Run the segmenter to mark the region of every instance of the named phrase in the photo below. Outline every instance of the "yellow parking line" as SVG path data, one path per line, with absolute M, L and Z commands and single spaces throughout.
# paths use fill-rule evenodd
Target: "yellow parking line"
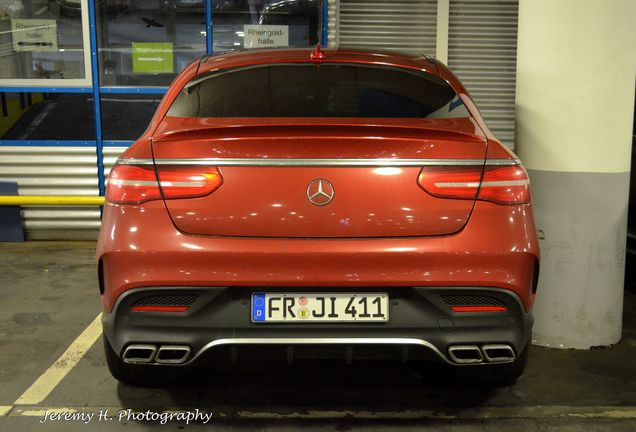
M 83 332 L 76 338 L 62 355 L 16 400 L 15 405 L 34 405 L 43 401 L 79 361 L 91 347 L 100 335 L 102 331 L 100 320 L 102 314 L 99 314 Z
M 11 413 L 11 417 L 17 416 L 36 417 L 44 417 L 48 413 L 53 413 L 57 414 L 62 413 L 70 413 L 85 412 L 92 411 L 92 408 L 67 407 L 47 407 L 41 408 L 17 408 Z
M 12 410 L 13 406 L 0 406 L 0 417 L 4 417 L 5 416 Z
M 585 406 L 581 407 L 571 406 L 527 406 L 525 407 L 487 407 L 447 412 L 428 410 L 382 411 L 344 411 L 314 410 L 288 413 L 241 411 L 234 413 L 214 412 L 215 417 L 227 419 L 237 418 L 257 420 L 324 419 L 322 420 L 351 418 L 360 419 L 380 419 L 411 420 L 424 419 L 441 420 L 526 419 L 565 418 L 606 419 L 636 419 L 636 406 Z M 43 417 L 52 413 L 60 414 L 85 413 L 105 413 L 113 415 L 128 408 L 114 406 L 106 407 L 83 406 L 55 407 L 16 407 L 7 415 L 11 417 L 23 416 L 28 417 Z M 134 412 L 142 412 L 150 411 L 154 413 L 185 412 L 184 408 L 166 407 L 161 409 L 153 408 L 149 410 L 139 407 L 130 409 Z M 188 410 L 195 410 L 191 406 Z

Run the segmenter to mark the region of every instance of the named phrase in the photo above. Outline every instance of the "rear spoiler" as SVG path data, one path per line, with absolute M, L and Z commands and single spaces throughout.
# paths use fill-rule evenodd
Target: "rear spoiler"
M 153 136 L 153 142 L 185 140 L 260 137 L 300 137 L 304 138 L 319 137 L 336 137 L 340 138 L 365 136 L 384 137 L 395 139 L 421 139 L 450 140 L 474 142 L 485 142 L 486 138 L 471 119 L 452 119 L 453 124 L 449 125 L 450 120 L 429 120 L 430 125 L 419 125 L 415 126 L 380 124 L 318 124 L 314 123 L 304 124 L 256 124 L 252 125 L 236 124 L 199 125 L 173 130 L 173 125 L 164 128 L 160 126 L 158 130 L 164 129 L 171 131 Z M 469 133 L 470 128 L 475 132 Z

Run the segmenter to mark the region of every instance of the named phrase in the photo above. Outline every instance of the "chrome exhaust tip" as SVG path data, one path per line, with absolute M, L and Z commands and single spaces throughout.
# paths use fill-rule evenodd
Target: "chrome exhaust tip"
M 510 362 L 514 360 L 516 356 L 514 351 L 510 345 L 506 344 L 490 344 L 482 346 L 482 350 L 484 357 L 487 362 L 499 363 L 504 362 Z
M 474 345 L 456 345 L 448 348 L 448 351 L 451 358 L 455 363 L 464 364 L 481 363 L 484 359 L 481 351 L 478 346 Z
M 180 364 L 185 362 L 188 358 L 191 352 L 191 348 L 186 345 L 162 345 L 158 350 L 155 358 L 155 362 L 161 364 Z
M 140 344 L 130 344 L 125 350 L 123 354 L 123 358 L 124 362 L 129 363 L 151 363 L 154 359 L 157 349 L 156 345 Z

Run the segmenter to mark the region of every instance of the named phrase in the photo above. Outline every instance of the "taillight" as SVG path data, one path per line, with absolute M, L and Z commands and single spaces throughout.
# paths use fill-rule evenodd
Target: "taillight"
M 222 185 L 223 181 L 221 174 L 217 168 L 213 167 L 206 167 L 194 166 L 190 167 L 168 166 L 158 166 L 157 171 L 159 178 L 161 190 L 165 199 L 193 198 L 206 196 L 212 193 Z
M 418 179 L 418 184 L 431 195 L 442 198 L 469 199 L 473 200 L 476 198 L 482 174 L 482 167 L 472 166 L 465 167 L 461 166 L 430 166 L 422 169 Z
M 486 201 L 490 201 L 499 204 L 521 204 L 530 202 L 530 193 L 529 180 L 525 169 L 520 165 L 515 166 L 493 167 L 486 167 L 480 187 L 478 199 Z
M 513 166 L 487 166 L 483 168 L 479 166 L 470 167 L 456 166 L 438 166 L 424 167 L 418 178 L 418 184 L 431 195 L 442 198 L 467 199 L 475 199 L 493 202 L 499 204 L 521 204 L 530 202 L 529 181 L 525 169 L 520 165 Z
M 106 191 L 106 200 L 113 203 L 124 204 L 136 204 L 152 200 L 160 199 L 161 195 L 153 166 L 115 165 L 111 170 L 109 176 Z
M 139 204 L 148 201 L 162 199 L 162 193 L 164 199 L 195 198 L 208 195 L 220 187 L 223 181 L 220 173 L 216 167 L 162 166 L 157 167 L 157 175 L 154 166 L 148 166 L 117 164 L 111 169 L 106 190 L 106 200 L 113 203 L 124 204 Z

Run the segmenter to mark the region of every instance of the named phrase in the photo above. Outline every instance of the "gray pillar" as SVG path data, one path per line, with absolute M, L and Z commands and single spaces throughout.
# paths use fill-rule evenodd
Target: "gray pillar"
M 534 311 L 536 321 L 533 338 L 536 344 L 560 348 L 587 348 L 615 344 L 621 337 L 627 211 L 636 64 L 636 0 L 520 0 L 519 14 L 516 107 L 517 128 L 516 133 L 517 152 L 530 174 L 537 227 L 546 237 L 540 241 L 542 256 L 540 280 Z

